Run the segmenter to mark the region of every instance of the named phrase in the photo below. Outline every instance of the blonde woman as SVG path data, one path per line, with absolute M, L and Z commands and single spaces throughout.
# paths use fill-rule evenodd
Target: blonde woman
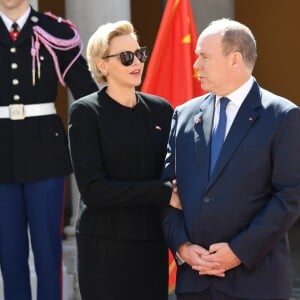
M 97 93 L 91 94 L 75 102 L 70 109 L 69 133 L 71 153 L 75 174 L 81 196 L 81 202 L 77 228 L 79 282 L 82 299 L 87 300 L 103 299 L 108 300 L 167 300 L 168 264 L 167 246 L 164 241 L 160 223 L 160 210 L 177 199 L 170 183 L 159 180 L 166 152 L 166 147 L 173 110 L 165 100 L 155 96 L 138 92 L 134 89 L 140 85 L 145 62 L 148 56 L 147 49 L 140 46 L 132 24 L 126 21 L 120 21 L 115 23 L 109 23 L 99 27 L 89 40 L 87 48 L 87 55 L 89 67 L 96 81 L 105 86 Z

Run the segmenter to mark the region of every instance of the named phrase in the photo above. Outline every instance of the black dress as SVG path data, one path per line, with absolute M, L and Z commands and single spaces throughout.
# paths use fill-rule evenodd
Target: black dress
M 166 300 L 168 292 L 168 254 L 160 224 L 160 209 L 168 205 L 172 190 L 170 183 L 161 181 L 160 176 L 163 165 L 173 110 L 167 102 L 158 97 L 137 92 L 137 105 L 132 108 L 122 106 L 107 95 L 105 87 L 98 93 L 91 94 L 73 103 L 70 112 L 69 132 L 71 153 L 74 170 L 81 197 L 77 230 L 79 284 L 83 300 L 142 300 Z

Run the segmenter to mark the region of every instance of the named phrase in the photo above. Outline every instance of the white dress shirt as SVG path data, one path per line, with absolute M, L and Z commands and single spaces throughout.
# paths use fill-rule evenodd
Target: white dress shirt
M 227 119 L 225 137 L 225 139 L 227 135 L 240 108 L 243 102 L 251 89 L 253 84 L 255 80 L 253 76 L 251 76 L 248 81 L 246 81 L 243 85 L 233 92 L 226 96 L 230 101 L 229 102 L 226 108 L 226 115 Z M 219 120 L 220 104 L 220 100 L 221 96 L 216 95 L 215 108 L 214 115 L 213 128 L 214 130 L 217 126 Z

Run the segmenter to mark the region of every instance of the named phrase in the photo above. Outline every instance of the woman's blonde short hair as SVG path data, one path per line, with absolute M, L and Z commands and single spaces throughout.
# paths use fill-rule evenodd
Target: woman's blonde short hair
M 137 36 L 135 33 L 133 25 L 128 21 L 123 20 L 113 23 L 107 23 L 99 27 L 93 35 L 90 38 L 87 45 L 87 60 L 89 69 L 93 77 L 98 83 L 102 84 L 107 82 L 105 75 L 101 73 L 97 66 L 97 61 L 101 58 L 109 54 L 109 50 L 110 42 L 113 38 L 122 35 L 130 35 L 137 40 Z

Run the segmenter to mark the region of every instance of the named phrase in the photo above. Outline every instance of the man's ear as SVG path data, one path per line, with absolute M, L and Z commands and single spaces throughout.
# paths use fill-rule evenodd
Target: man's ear
M 231 65 L 233 69 L 235 69 L 240 68 L 241 64 L 242 62 L 243 64 L 243 58 L 241 53 L 237 51 L 231 54 Z

